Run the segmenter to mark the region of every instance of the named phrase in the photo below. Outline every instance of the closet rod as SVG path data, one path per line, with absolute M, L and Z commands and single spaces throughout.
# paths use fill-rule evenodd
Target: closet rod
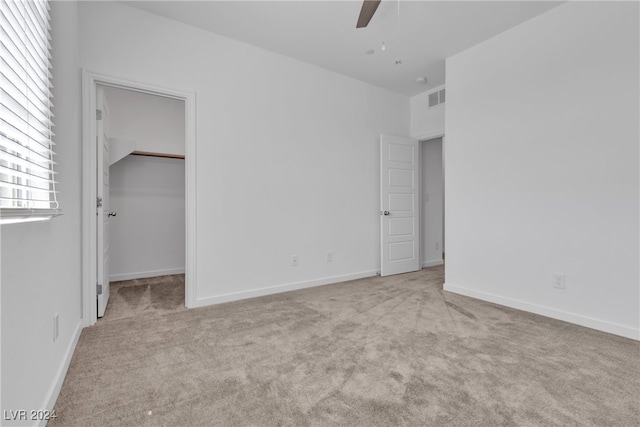
M 144 156 L 155 157 L 170 158 L 179 159 L 185 159 L 185 155 L 166 154 L 150 152 L 138 151 L 134 151 L 130 154 L 133 155 Z

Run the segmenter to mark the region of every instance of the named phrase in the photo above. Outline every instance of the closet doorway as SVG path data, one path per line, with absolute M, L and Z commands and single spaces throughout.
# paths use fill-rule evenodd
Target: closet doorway
M 102 91 L 108 114 L 102 113 L 103 127 L 109 129 L 108 141 L 109 153 L 108 193 L 103 199 L 109 203 L 108 230 L 104 230 L 108 243 L 108 265 L 103 269 L 110 274 L 102 280 L 106 285 L 98 296 L 98 316 L 110 320 L 137 316 L 149 313 L 165 312 L 184 309 L 185 231 L 185 102 L 181 100 L 114 87 L 98 85 L 98 100 Z
M 83 76 L 83 129 L 84 141 L 83 168 L 85 207 L 83 214 L 83 261 L 87 267 L 83 275 L 83 315 L 86 327 L 96 323 L 98 317 L 122 318 L 158 311 L 172 311 L 191 306 L 193 300 L 195 260 L 195 155 L 195 122 L 193 93 L 181 92 L 138 84 L 85 72 Z
M 421 180 L 420 184 L 421 192 L 420 226 L 421 234 L 420 238 L 421 246 L 420 250 L 422 268 L 443 265 L 445 256 L 444 215 L 444 160 L 443 153 L 444 135 L 433 138 L 420 141 L 421 171 Z

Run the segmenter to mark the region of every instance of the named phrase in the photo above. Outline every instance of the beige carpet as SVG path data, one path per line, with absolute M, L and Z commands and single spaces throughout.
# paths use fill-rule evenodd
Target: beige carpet
M 350 426 L 487 426 L 508 425 L 531 426 L 640 426 L 640 343 L 566 323 L 443 292 L 443 271 L 439 267 L 387 278 L 377 277 L 198 309 L 167 312 L 105 321 L 83 331 L 55 409 L 59 418 L 48 425 L 87 426 L 308 426 L 341 425 Z
M 184 303 L 184 275 L 168 275 L 157 277 L 111 282 L 110 287 L 110 297 L 104 317 L 98 320 L 98 324 L 121 319 L 143 316 L 166 314 L 172 312 L 186 310 Z

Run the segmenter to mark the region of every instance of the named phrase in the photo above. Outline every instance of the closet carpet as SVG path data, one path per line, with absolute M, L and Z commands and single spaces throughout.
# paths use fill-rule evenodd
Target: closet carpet
M 184 286 L 184 274 L 179 275 L 171 275 L 114 282 L 110 283 L 110 295 L 104 317 L 98 320 L 98 325 L 111 321 L 142 316 L 157 315 L 186 310 L 184 303 L 185 299 Z
M 386 278 L 376 277 L 190 310 L 158 309 L 155 313 L 109 319 L 83 331 L 55 408 L 58 417 L 48 426 L 410 426 L 640 426 L 640 343 L 635 341 L 442 291 L 443 269 L 438 267 Z M 149 308 L 153 306 L 154 291 L 151 287 Z

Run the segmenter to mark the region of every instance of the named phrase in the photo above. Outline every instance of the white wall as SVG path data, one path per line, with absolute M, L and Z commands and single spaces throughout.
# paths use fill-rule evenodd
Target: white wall
M 109 104 L 110 137 L 120 139 L 135 141 L 137 151 L 179 155 L 185 155 L 184 131 L 185 127 L 185 108 L 184 101 L 111 87 L 105 87 L 105 96 Z
M 1 243 L 2 247 L 1 271 L 2 293 L 1 343 L 2 359 L 2 410 L 51 409 L 63 380 L 81 325 L 81 153 L 80 130 L 80 77 L 78 43 L 77 4 L 73 2 L 53 2 L 51 6 L 53 47 L 53 76 L 56 131 L 56 142 L 59 200 L 64 215 L 45 222 L 2 225 Z M 59 313 L 59 338 L 53 343 L 53 315 Z M 11 425 L 19 423 L 2 422 Z
M 445 108 L 446 102 L 430 108 L 428 105 L 428 95 L 433 92 L 446 88 L 442 85 L 428 91 L 415 95 L 410 98 L 410 135 L 414 138 L 433 137 L 438 136 L 443 134 L 445 129 Z
M 117 216 L 110 219 L 110 272 L 112 281 L 184 273 L 185 261 L 185 167 L 184 160 L 130 155 L 110 167 L 110 210 L 117 211 Z
M 638 3 L 569 2 L 447 60 L 446 144 L 445 149 L 446 213 L 446 289 L 639 339 L 639 105 L 639 41 Z M 560 290 L 551 286 L 552 273 L 566 274 L 566 289 Z
M 443 180 L 442 137 L 421 142 L 421 201 L 422 205 L 421 218 L 421 228 L 422 232 L 421 243 L 421 258 L 422 266 L 426 267 L 442 264 L 443 232 L 444 184 Z
M 116 3 L 86 2 L 80 5 L 81 51 L 82 64 L 90 70 L 127 79 L 196 92 L 197 128 L 197 304 L 201 305 L 274 291 L 284 284 L 297 287 L 374 274 L 379 268 L 379 133 L 409 134 L 409 103 L 407 98 L 307 64 Z M 333 263 L 324 262 L 327 250 L 334 251 Z M 290 266 L 292 255 L 299 255 L 299 267 Z

